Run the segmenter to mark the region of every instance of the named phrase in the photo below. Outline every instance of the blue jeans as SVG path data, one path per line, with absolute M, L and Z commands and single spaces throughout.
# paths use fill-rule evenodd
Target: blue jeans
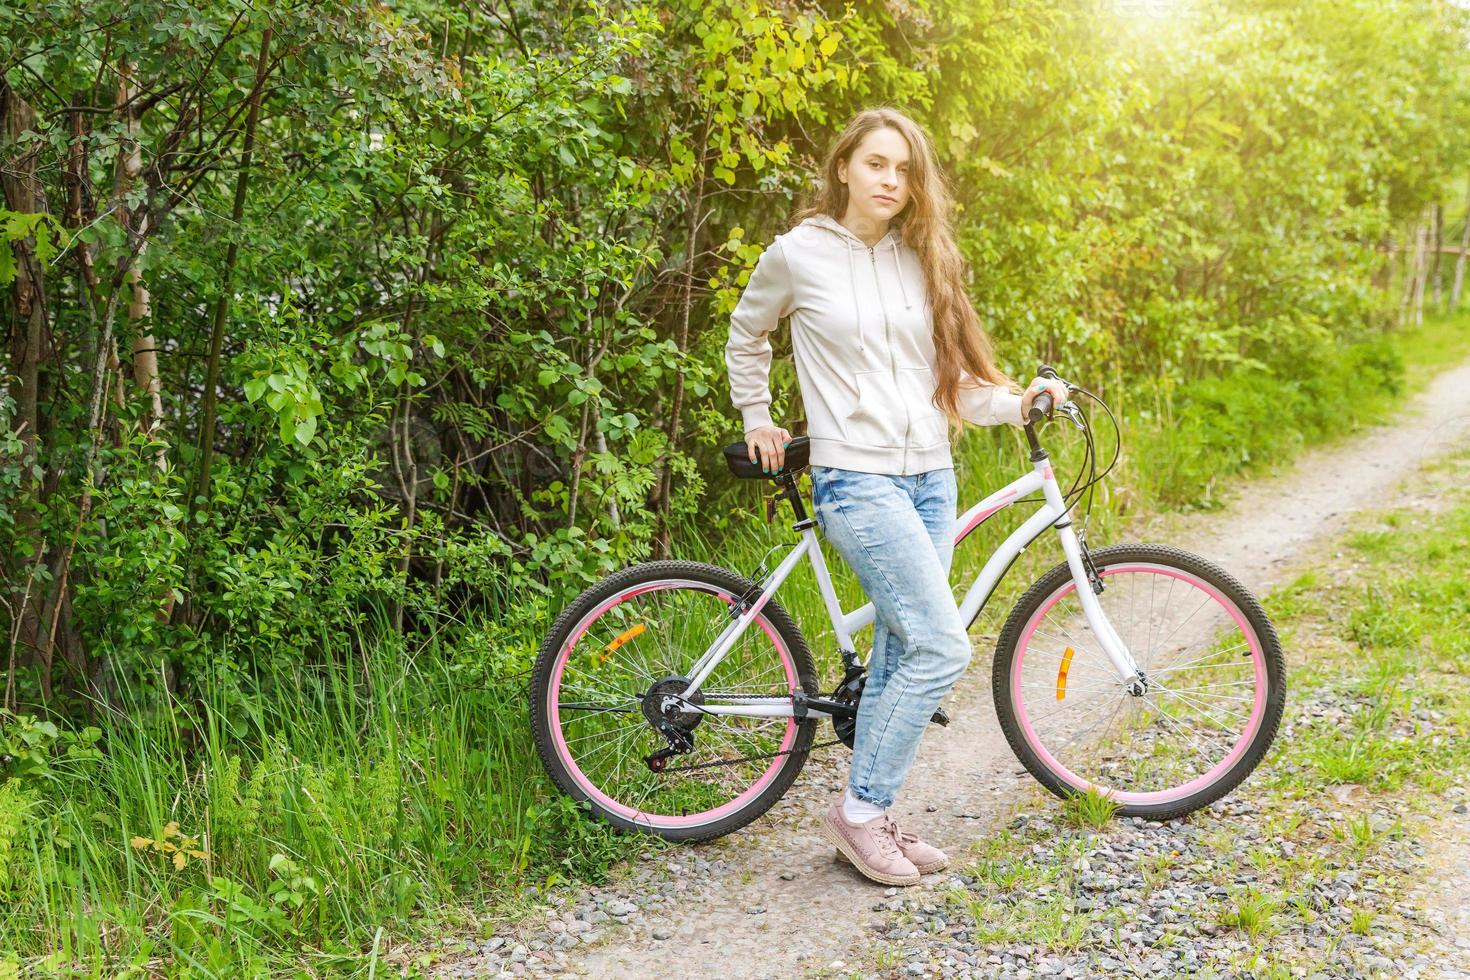
M 858 714 L 849 786 L 855 797 L 885 808 L 891 805 L 915 758 L 919 742 L 942 698 L 963 674 L 971 659 L 971 644 L 949 581 L 958 486 L 952 467 L 906 476 L 885 475 L 812 465 L 814 515 L 824 535 L 854 571 L 864 591 L 875 607 L 873 650 Z

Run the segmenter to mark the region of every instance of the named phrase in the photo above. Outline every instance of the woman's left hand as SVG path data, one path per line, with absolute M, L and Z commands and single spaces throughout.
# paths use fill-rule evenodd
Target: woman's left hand
M 1044 391 L 1050 392 L 1055 406 L 1058 406 L 1068 400 L 1068 391 L 1066 386 L 1061 380 L 1036 377 L 1027 387 L 1022 396 L 1021 413 L 1023 420 L 1029 420 L 1029 413 L 1034 399 Z

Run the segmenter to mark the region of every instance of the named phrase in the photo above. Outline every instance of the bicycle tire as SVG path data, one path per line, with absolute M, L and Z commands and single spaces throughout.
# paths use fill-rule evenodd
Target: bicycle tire
M 630 807 L 602 793 L 580 769 L 565 744 L 559 744 L 558 702 L 561 666 L 568 661 L 573 647 L 594 620 L 624 596 L 661 583 L 685 582 L 730 603 L 742 596 L 758 594 L 761 586 L 742 575 L 712 564 L 682 560 L 643 563 L 620 570 L 589 587 L 561 611 L 543 641 L 537 655 L 530 686 L 530 720 L 539 757 L 557 788 L 583 806 L 591 815 L 626 831 L 645 833 L 675 842 L 696 842 L 720 837 L 740 829 L 765 813 L 788 789 L 805 764 L 817 723 L 816 718 L 791 719 L 794 735 L 763 778 L 759 790 L 737 806 L 707 820 L 629 812 Z M 777 653 L 789 658 L 788 678 L 793 672 L 803 693 L 817 693 L 817 676 L 806 641 L 789 615 L 776 601 L 768 601 L 746 632 L 764 628 L 766 635 L 777 641 Z
M 1273 742 L 1284 708 L 1286 692 L 1284 659 L 1275 630 L 1260 603 L 1235 577 L 1205 558 L 1179 549 L 1160 545 L 1126 544 L 1091 550 L 1091 560 L 1103 583 L 1119 573 L 1161 570 L 1172 579 L 1179 578 L 1220 603 L 1221 610 L 1241 628 L 1248 650 L 1240 659 L 1250 661 L 1253 676 L 1249 719 L 1237 742 L 1229 744 L 1222 760 L 1196 781 L 1155 793 L 1118 793 L 1074 773 L 1057 760 L 1027 717 L 1020 668 L 1032 635 L 1053 606 L 1076 590 L 1070 570 L 1065 561 L 1052 568 L 1026 591 L 1011 612 L 997 641 L 992 677 L 994 701 L 1000 725 L 1014 753 L 1036 780 L 1062 799 L 1091 789 L 1114 797 L 1119 815 L 1162 820 L 1181 816 L 1216 801 L 1236 788 L 1258 765 Z M 1064 699 L 1066 667 L 1059 673 L 1057 701 Z M 1226 662 L 1201 660 L 1197 668 L 1231 666 Z M 1046 695 L 1031 695 L 1040 704 Z M 1217 652 L 1206 657 L 1224 657 Z

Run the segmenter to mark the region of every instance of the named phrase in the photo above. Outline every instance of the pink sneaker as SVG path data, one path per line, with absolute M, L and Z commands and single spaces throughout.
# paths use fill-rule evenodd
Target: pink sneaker
M 897 824 L 885 813 L 863 823 L 850 823 L 844 816 L 840 798 L 825 814 L 820 825 L 821 832 L 835 845 L 840 856 L 848 860 L 866 877 L 879 883 L 905 886 L 920 882 L 920 873 L 913 863 L 900 851 Z
M 900 830 L 897 834 L 897 843 L 901 852 L 916 868 L 922 874 L 928 874 L 944 870 L 948 865 L 948 857 L 943 851 L 920 840 L 915 834 Z

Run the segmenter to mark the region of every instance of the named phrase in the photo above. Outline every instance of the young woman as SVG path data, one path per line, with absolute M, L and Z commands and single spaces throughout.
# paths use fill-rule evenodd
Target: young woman
M 989 343 L 965 292 L 965 269 L 949 223 L 949 195 L 924 130 L 901 112 L 881 107 L 857 113 L 830 150 L 813 200 L 761 255 L 734 312 L 725 353 L 734 405 L 742 411 L 750 459 L 772 472 L 781 468 L 792 435 L 770 418 L 770 332 L 789 315 L 795 364 L 808 426 L 815 518 L 876 607 L 872 655 L 858 718 L 848 788 L 824 816 L 822 829 L 843 855 L 870 879 L 905 886 L 948 865 L 944 852 L 901 830 L 887 812 L 907 775 L 930 717 L 971 660 L 971 645 L 949 581 L 957 498 L 949 435 L 964 423 L 1021 425 L 1034 397 L 1047 389 L 1059 404 L 1067 395 L 1061 383 L 1038 378 L 1021 394 L 996 367 Z

